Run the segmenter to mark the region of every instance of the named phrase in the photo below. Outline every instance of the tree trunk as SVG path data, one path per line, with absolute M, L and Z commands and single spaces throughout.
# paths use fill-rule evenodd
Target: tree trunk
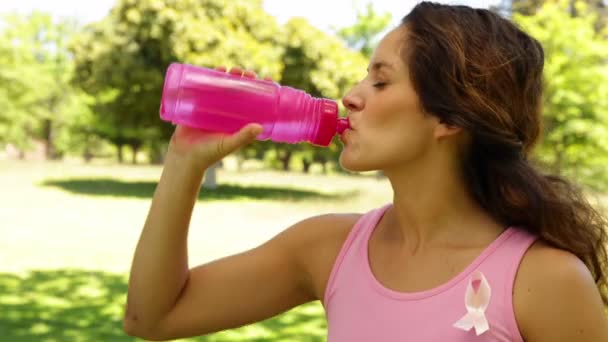
M 82 156 L 84 161 L 86 164 L 90 163 L 93 158 L 93 154 L 91 151 L 89 146 L 86 146 Z
M 91 135 L 87 133 L 85 136 L 84 143 L 84 148 L 82 156 L 83 159 L 86 164 L 90 163 L 93 157 L 93 154 L 91 150 L 91 144 L 90 139 L 91 141 Z
M 281 162 L 283 171 L 289 171 L 289 166 L 292 154 L 292 151 L 286 150 L 288 151 L 283 151 L 283 153 L 279 153 L 279 157 L 278 158 Z
M 307 174 L 308 174 L 310 170 L 310 166 L 312 165 L 312 162 L 307 160 L 308 159 L 304 158 L 302 159 L 303 167 L 303 172 Z
M 117 153 L 118 163 L 121 164 L 122 164 L 124 160 L 123 151 L 123 144 L 116 144 L 117 149 Z
M 560 175 L 562 171 L 564 160 L 565 149 L 560 147 L 557 148 L 555 163 L 552 165 L 553 171 L 556 175 Z
M 132 155 L 132 164 L 135 165 L 137 164 L 137 155 L 139 151 L 140 147 L 140 145 L 138 144 L 132 144 L 131 146 L 133 154 Z
M 578 16 L 578 12 L 576 8 L 576 1 L 574 0 L 570 0 L 569 5 L 569 9 L 571 17 L 573 17 L 573 18 Z
M 50 160 L 58 159 L 58 155 L 54 143 L 54 137 L 55 133 L 53 127 L 53 122 L 49 119 L 45 119 L 43 122 L 43 136 L 45 144 L 45 159 Z
M 323 174 L 327 174 L 327 165 L 328 161 L 326 157 L 322 155 L 316 155 L 313 160 L 314 160 L 314 162 L 320 163 L 322 166 L 322 170 Z

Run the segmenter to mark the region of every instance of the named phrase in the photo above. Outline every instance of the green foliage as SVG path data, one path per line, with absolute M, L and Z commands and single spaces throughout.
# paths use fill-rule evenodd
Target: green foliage
M 283 84 L 306 90 L 312 95 L 336 99 L 341 97 L 345 91 L 361 79 L 364 75 L 367 64 L 367 59 L 357 52 L 349 50 L 339 39 L 328 35 L 309 24 L 304 18 L 294 18 L 286 23 L 284 31 L 287 38 L 285 53 L 282 60 L 285 66 L 281 78 Z
M 270 77 L 283 84 L 301 89 L 314 96 L 338 99 L 363 76 L 367 61 L 359 52 L 349 50 L 340 39 L 316 29 L 303 19 L 294 19 L 281 28 L 272 16 L 264 12 L 261 0 L 250 1 L 190 0 L 179 1 L 142 0 L 119 0 L 108 16 L 75 32 L 77 28 L 73 22 L 54 22 L 47 14 L 35 13 L 27 17 L 7 16 L 0 40 L 0 62 L 7 67 L 0 70 L 0 104 L 4 109 L 0 116 L 0 144 L 12 143 L 22 150 L 27 149 L 33 138 L 47 142 L 49 156 L 60 156 L 67 152 L 80 154 L 89 159 L 109 141 L 117 147 L 119 161 L 123 159 L 123 146 L 131 146 L 134 158 L 140 149 L 148 149 L 151 161 L 159 161 L 173 129 L 171 125 L 160 120 L 157 113 L 166 69 L 171 62 L 182 62 L 206 67 L 225 66 L 240 66 Z M 339 150 L 336 139 L 329 149 L 313 147 L 306 144 L 295 145 L 267 143 L 256 144 L 242 154 L 262 158 L 266 151 L 277 147 L 277 155 L 283 167 L 289 166 L 291 157 L 297 152 L 303 158 L 306 170 L 312 162 L 324 162 L 336 157 Z M 365 29 L 380 30 L 372 7 L 368 5 L 368 13 L 359 15 L 367 23 L 352 32 L 367 39 L 378 33 L 367 34 Z
M 199 0 L 171 1 L 146 0 L 142 1 L 120 0 L 108 16 L 101 21 L 90 25 L 73 43 L 77 73 L 74 81 L 84 90 L 96 97 L 95 110 L 97 116 L 95 125 L 96 133 L 110 140 L 118 146 L 129 145 L 135 150 L 146 144 L 156 150 L 162 149 L 156 142 L 168 140 L 172 128 L 157 117 L 165 70 L 170 63 L 175 61 L 209 67 L 221 65 L 239 65 L 275 77 L 280 73 L 279 57 L 281 52 L 275 41 L 278 31 L 274 18 L 264 12 L 259 1 L 237 1 Z
M 360 50 L 365 56 L 369 58 L 373 52 L 379 34 L 385 30 L 389 24 L 392 18 L 391 13 L 378 13 L 374 10 L 373 3 L 367 3 L 365 12 L 360 9 L 357 12 L 357 22 L 353 25 L 348 27 L 342 28 L 338 30 L 338 35 L 344 39 L 350 47 Z
M 539 159 L 551 169 L 598 189 L 608 189 L 608 175 L 605 171 L 608 161 L 608 64 L 606 58 L 608 54 L 608 40 L 595 30 L 596 17 L 591 15 L 573 17 L 570 12 L 568 0 L 557 3 L 546 4 L 533 16 L 516 15 L 514 19 L 543 44 L 546 54 L 545 75 L 546 83 L 544 107 L 545 123 L 544 140 L 538 151 Z M 587 13 L 585 3 L 578 1 L 577 6 L 579 13 Z
M 304 18 L 294 18 L 287 22 L 282 29 L 284 40 L 284 51 L 281 60 L 284 67 L 280 76 L 281 84 L 304 90 L 313 96 L 334 99 L 340 99 L 344 93 L 364 76 L 367 63 L 367 59 L 358 52 L 348 49 L 340 39 L 329 35 L 310 25 Z M 274 150 L 271 155 L 273 160 L 269 165 L 286 170 L 290 168 L 292 157 L 297 154 L 303 157 L 304 171 L 308 172 L 308 166 L 314 162 L 325 164 L 330 160 L 336 160 L 339 153 L 339 143 L 336 138 L 328 148 L 315 147 L 308 144 L 278 144 L 271 142 L 263 142 L 254 144 L 244 153 L 262 155 L 263 151 Z
M 512 11 L 519 14 L 526 15 L 533 15 L 542 7 L 546 0 L 512 0 Z
M 348 49 L 343 42 L 336 38 L 328 35 L 311 25 L 304 19 L 294 18 L 286 23 L 283 29 L 286 38 L 282 62 L 284 66 L 281 78 L 281 84 L 304 90 L 313 96 L 339 100 L 351 87 L 363 77 L 367 63 L 367 59 L 359 53 Z M 279 166 L 285 170 L 289 168 L 291 158 L 297 155 L 302 159 L 303 171 L 308 172 L 310 165 L 315 162 L 320 163 L 325 167 L 326 163 L 331 160 L 336 160 L 340 152 L 339 141 L 335 138 L 328 148 L 317 147 L 306 144 L 295 145 L 266 143 L 260 146 L 265 149 L 276 149 L 275 155 Z
M 583 1 L 577 0 L 512 0 L 512 12 L 521 15 L 534 15 L 542 8 L 544 4 L 560 4 L 563 9 L 567 11 L 573 16 L 577 16 L 598 15 L 598 19 L 595 24 L 596 30 L 606 29 L 608 22 L 608 3 L 603 0 L 587 0 Z
M 512 7 L 514 12 L 524 15 L 533 15 L 538 11 L 546 4 L 560 4 L 572 14 L 581 13 L 588 13 L 592 11 L 600 11 L 606 8 L 605 0 L 584 0 L 585 8 L 581 8 L 578 3 L 582 2 L 579 0 L 512 0 Z
M 0 68 L 0 105 L 3 109 L 0 113 L 0 144 L 12 143 L 20 149 L 26 149 L 33 139 L 41 139 L 47 144 L 47 157 L 53 158 L 63 153 L 61 146 L 55 146 L 55 137 L 70 126 L 71 121 L 83 107 L 79 94 L 71 88 L 70 83 L 73 67 L 67 48 L 67 42 L 76 29 L 75 22 L 63 21 L 54 22 L 48 14 L 35 12 L 27 16 L 8 15 L 3 18 L 5 27 L 0 33 L 0 64 L 4 67 Z

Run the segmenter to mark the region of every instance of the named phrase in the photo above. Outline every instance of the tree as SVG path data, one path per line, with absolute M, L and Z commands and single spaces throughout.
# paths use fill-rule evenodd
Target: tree
M 359 52 L 350 50 L 336 37 L 331 36 L 310 25 L 304 18 L 294 18 L 287 22 L 283 28 L 284 35 L 286 39 L 282 61 L 284 65 L 281 76 L 281 84 L 304 90 L 313 96 L 334 99 L 338 99 L 364 75 L 367 61 Z M 321 162 L 324 166 L 330 159 L 335 159 L 338 149 L 335 139 L 328 148 L 320 148 L 305 144 L 296 145 L 284 144 L 273 144 L 284 171 L 289 169 L 290 161 L 294 154 L 299 154 L 303 159 L 304 171 L 308 173 L 308 167 L 314 162 Z
M 377 37 L 387 26 L 390 21 L 390 15 L 385 13 L 380 15 L 375 12 L 372 5 L 368 4 L 365 12 L 358 10 L 358 22 L 353 26 L 340 29 L 335 29 L 342 40 L 346 42 L 347 46 L 340 40 L 313 27 L 304 18 L 295 18 L 287 22 L 282 29 L 284 51 L 281 59 L 284 66 L 280 79 L 281 84 L 304 90 L 313 96 L 335 99 L 340 99 L 346 91 L 364 76 L 368 58 L 375 45 Z M 260 157 L 266 151 L 272 150 L 270 161 L 272 166 L 276 163 L 280 169 L 289 171 L 292 159 L 297 156 L 301 159 L 304 172 L 308 172 L 312 163 L 320 163 L 325 171 L 329 162 L 337 159 L 340 152 L 339 143 L 336 138 L 327 148 L 314 147 L 307 144 L 292 145 L 267 142 L 256 143 L 243 151 L 243 155 Z
M 608 56 L 608 41 L 595 29 L 596 17 L 590 14 L 581 15 L 588 12 L 584 2 L 576 2 L 578 16 L 572 17 L 568 1 L 546 3 L 534 16 L 515 15 L 515 20 L 528 32 L 541 41 L 546 53 L 544 114 L 545 124 L 544 140 L 538 151 L 540 161 L 555 172 L 564 174 L 597 189 L 608 189 L 608 176 L 605 171 L 608 160 L 608 85 L 608 68 L 606 56 Z
M 19 49 L 22 42 L 14 38 L 14 34 L 10 34 L 9 29 L 5 29 L 0 36 L 0 64 L 4 66 L 0 70 L 0 107 L 3 109 L 0 112 L 0 143 L 5 144 L 11 143 L 18 148 L 23 156 L 23 152 L 28 146 L 30 135 L 37 121 L 36 118 L 29 114 L 35 105 L 36 101 L 34 94 L 35 86 L 32 82 L 36 73 L 33 69 L 34 64 L 24 63 L 24 55 L 30 56 Z M 14 18 L 6 18 L 5 22 L 10 22 Z
M 595 25 L 597 31 L 599 31 L 608 26 L 608 3 L 604 0 L 586 0 L 583 5 L 585 7 L 577 6 L 577 3 L 581 4 L 580 0 L 567 0 L 567 2 L 563 0 L 503 0 L 501 4 L 497 6 L 491 6 L 492 9 L 498 12 L 510 14 L 515 13 L 528 16 L 536 14 L 536 12 L 540 10 L 544 4 L 555 4 L 561 2 L 565 10 L 570 12 L 571 16 L 594 14 L 598 16 L 598 19 Z
M 75 82 L 83 89 L 97 98 L 94 108 L 97 114 L 96 133 L 109 139 L 118 147 L 118 160 L 122 161 L 121 147 L 129 144 L 135 153 L 144 146 L 149 146 L 152 160 L 158 160 L 158 153 L 164 149 L 162 142 L 167 142 L 172 130 L 171 125 L 162 122 L 157 115 L 165 72 L 169 64 L 177 61 L 207 67 L 222 65 L 237 65 L 256 70 L 276 78 L 280 72 L 279 60 L 281 49 L 276 43 L 278 27 L 274 19 L 263 11 L 261 1 L 238 0 L 234 1 L 206 0 L 165 1 L 151 0 L 119 0 L 108 16 L 99 22 L 92 24 L 75 40 L 72 48 L 76 57 L 77 72 Z
M 316 96 L 337 98 L 360 77 L 365 68 L 363 57 L 359 53 L 348 50 L 339 39 L 329 36 L 313 28 L 305 21 L 296 21 L 281 28 L 276 23 L 275 19 L 263 11 L 261 0 L 240 0 L 227 2 L 218 0 L 185 0 L 180 2 L 148 0 L 120 0 L 108 16 L 101 21 L 89 26 L 73 43 L 77 71 L 74 83 L 94 96 L 95 130 L 98 135 L 106 137 L 119 147 L 126 144 L 146 146 L 152 151 L 164 150 L 161 145 L 168 141 L 172 128 L 160 120 L 157 115 L 164 73 L 169 63 L 177 61 L 205 67 L 214 67 L 219 65 L 238 66 L 257 71 L 260 75 L 269 76 L 278 82 L 305 90 Z M 261 156 L 260 150 L 266 151 L 275 147 L 288 154 L 303 147 L 265 142 L 259 142 L 247 150 L 257 156 Z M 289 158 L 284 157 L 284 165 L 288 165 Z
M 338 30 L 338 35 L 347 42 L 350 47 L 360 51 L 369 60 L 377 43 L 380 34 L 386 30 L 391 21 L 392 17 L 390 13 L 376 13 L 371 2 L 366 4 L 366 11 L 364 12 L 360 9 L 357 10 L 357 21 L 354 25 L 347 27 Z M 313 158 L 324 160 L 327 159 L 327 154 L 334 156 L 338 154 L 339 150 L 334 145 L 330 152 L 324 155 L 314 155 Z
M 5 27 L 0 36 L 0 63 L 4 66 L 0 71 L 0 104 L 4 110 L 0 114 L 0 142 L 13 144 L 22 151 L 28 148 L 31 138 L 44 140 L 46 158 L 58 158 L 64 151 L 57 149 L 56 138 L 61 130 L 66 127 L 77 109 L 78 97 L 69 84 L 73 69 L 71 57 L 67 49 L 67 42 L 76 30 L 76 23 L 69 21 L 54 22 L 48 14 L 34 12 L 27 16 L 9 15 L 4 18 Z
M 357 22 L 351 26 L 342 28 L 337 30 L 338 36 L 345 40 L 349 47 L 361 51 L 368 59 L 371 55 L 376 45 L 378 36 L 387 28 L 392 18 L 391 13 L 377 13 L 374 8 L 372 2 L 367 3 L 365 12 L 359 8 L 357 11 Z
M 524 15 L 533 15 L 542 7 L 546 0 L 511 0 L 512 5 L 512 9 L 511 9 L 513 13 L 518 13 Z

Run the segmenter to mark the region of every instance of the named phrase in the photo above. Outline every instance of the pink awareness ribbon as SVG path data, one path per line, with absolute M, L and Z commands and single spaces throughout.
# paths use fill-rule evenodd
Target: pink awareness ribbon
M 468 313 L 452 326 L 469 332 L 471 328 L 475 328 L 476 335 L 478 336 L 489 330 L 489 324 L 485 314 L 485 312 L 489 304 L 491 295 L 491 289 L 488 282 L 483 273 L 477 271 L 472 275 L 467 287 L 465 295 L 465 305 Z

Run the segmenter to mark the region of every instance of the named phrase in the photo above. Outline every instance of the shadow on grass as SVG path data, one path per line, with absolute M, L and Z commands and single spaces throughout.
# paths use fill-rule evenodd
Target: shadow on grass
M 245 199 L 301 201 L 314 199 L 329 200 L 342 199 L 356 195 L 356 191 L 344 194 L 327 194 L 314 191 L 291 188 L 287 188 L 263 186 L 245 186 L 230 184 L 221 184 L 215 189 L 206 189 L 199 194 L 199 200 L 222 200 Z M 152 198 L 158 182 L 134 181 L 125 181 L 107 178 L 87 178 L 85 179 L 70 179 L 46 180 L 41 183 L 42 186 L 55 187 L 76 194 L 99 196 L 124 197 L 137 198 Z
M 0 328 L 2 341 L 20 342 L 33 341 L 136 341 L 122 332 L 122 316 L 127 287 L 127 276 L 96 271 L 70 270 L 34 271 L 23 275 L 0 273 Z M 240 328 L 203 337 L 182 340 L 185 341 L 228 342 L 239 341 L 323 341 L 326 333 L 326 325 L 321 306 L 317 303 L 310 303 L 268 320 Z
M 110 341 L 133 340 L 122 333 L 121 323 L 122 307 L 126 291 L 126 277 L 107 273 L 72 270 L 60 270 L 56 271 L 35 271 L 24 275 L 0 274 L 0 306 L 3 310 L 0 314 L 0 328 L 3 340 L 19 342 L 24 341 Z

